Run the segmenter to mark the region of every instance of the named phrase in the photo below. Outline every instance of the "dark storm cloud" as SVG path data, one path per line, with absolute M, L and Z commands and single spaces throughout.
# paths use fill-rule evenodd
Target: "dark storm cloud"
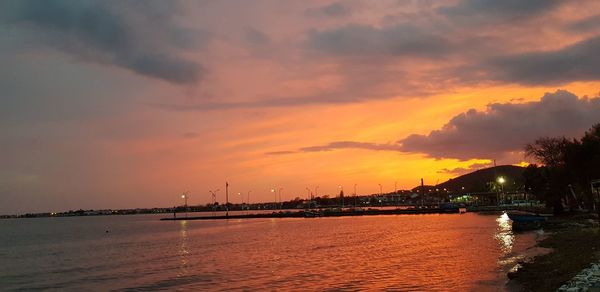
M 523 54 L 494 58 L 487 62 L 484 67 L 489 79 L 525 84 L 537 85 L 540 84 L 561 84 L 576 81 L 583 81 L 596 80 L 600 79 L 600 41 L 600 37 L 595 37 L 555 51 L 543 52 L 532 52 Z
M 314 152 L 329 151 L 339 149 L 362 149 L 380 151 L 386 150 L 387 151 L 398 151 L 399 149 L 398 145 L 394 144 L 380 144 L 363 142 L 347 141 L 335 141 L 337 142 L 332 142 L 326 145 L 305 147 L 299 149 L 300 152 Z
M 561 3 L 557 0 L 532 0 L 528 1 L 516 0 L 505 0 L 501 1 L 489 0 L 464 0 L 453 6 L 443 7 L 439 9 L 440 13 L 447 16 L 456 22 L 468 24 L 473 23 L 481 24 L 486 23 L 495 23 L 507 21 L 525 20 L 550 10 Z
M 321 7 L 315 8 L 310 8 L 305 11 L 306 15 L 316 17 L 339 17 L 347 15 L 351 12 L 350 8 L 343 3 L 335 2 Z
M 288 154 L 301 153 L 320 152 L 337 150 L 342 149 L 360 149 L 378 151 L 400 151 L 400 144 L 381 144 L 365 142 L 347 141 L 337 141 L 323 145 L 304 147 L 297 150 L 289 151 L 288 150 L 280 151 L 267 152 L 266 155 L 284 155 Z
M 247 28 L 245 31 L 245 39 L 252 44 L 257 45 L 264 45 L 270 43 L 270 39 L 269 36 L 262 32 L 254 28 Z
M 186 139 L 192 139 L 200 137 L 200 134 L 195 132 L 187 132 L 183 134 L 182 133 L 182 137 Z
M 138 74 L 180 84 L 193 83 L 201 77 L 203 70 L 202 66 L 179 56 L 180 51 L 201 45 L 206 39 L 206 34 L 187 28 L 178 27 L 172 19 L 177 9 L 174 1 L 84 1 L 51 0 L 45 1 L 22 0 L 18 1 L 5 1 L 0 4 L 0 23 L 19 29 L 23 32 L 31 34 L 31 38 L 44 44 L 64 51 L 86 61 L 113 65 L 130 70 Z
M 336 29 L 310 32 L 308 38 L 308 46 L 314 50 L 335 55 L 378 55 L 415 56 L 434 57 L 443 55 L 447 53 L 449 49 L 450 43 L 441 36 L 433 33 L 424 28 L 405 23 L 381 28 L 372 26 L 359 24 L 352 24 Z
M 442 129 L 433 131 L 426 135 L 411 135 L 399 141 L 402 151 L 423 153 L 431 157 L 440 158 L 455 158 L 460 159 L 483 158 L 492 159 L 502 157 L 510 152 L 522 150 L 524 146 L 539 137 L 548 136 L 578 136 L 595 123 L 600 122 L 600 98 L 589 99 L 585 98 L 581 99 L 567 91 L 560 90 L 553 93 L 547 93 L 540 101 L 520 104 L 490 104 L 486 111 L 477 111 L 473 109 L 452 118 Z
M 480 169 L 487 168 L 493 166 L 493 164 L 491 163 L 475 163 L 466 167 L 448 168 L 444 168 L 436 172 L 439 173 L 449 174 L 456 175 L 461 175 L 475 171 Z
M 586 98 L 579 99 L 572 93 L 563 90 L 559 90 L 554 93 L 548 93 L 543 96 L 540 101 L 521 103 L 490 104 L 485 111 L 470 110 L 454 117 L 445 125 L 441 129 L 432 131 L 428 135 L 413 134 L 395 143 L 382 144 L 351 141 L 342 141 L 334 142 L 324 145 L 305 147 L 292 151 L 277 151 L 268 154 L 286 154 L 308 152 L 317 152 L 344 149 L 361 149 L 379 151 L 394 151 L 406 153 L 421 153 L 433 158 L 453 158 L 462 160 L 477 159 L 500 159 L 513 152 L 520 152 L 527 143 L 531 143 L 537 138 L 547 136 L 560 136 L 577 137 L 594 124 L 600 122 L 600 97 L 590 99 Z M 441 171 L 456 173 L 473 169 L 447 169 Z
M 575 22 L 568 25 L 567 29 L 578 32 L 595 31 L 599 29 L 600 29 L 600 15 L 595 15 Z

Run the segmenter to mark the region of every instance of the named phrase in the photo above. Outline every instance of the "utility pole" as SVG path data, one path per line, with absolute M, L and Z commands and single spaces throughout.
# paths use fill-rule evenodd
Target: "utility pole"
M 247 194 L 247 204 L 248 204 L 247 208 L 247 212 L 249 213 L 250 207 L 250 195 L 251 191 L 248 191 Z
M 283 188 L 279 188 L 278 190 L 279 200 L 279 204 L 280 204 L 279 208 L 281 211 L 282 207 L 281 192 L 283 189 Z
M 356 209 L 357 201 L 357 184 L 354 184 L 354 206 Z
M 213 214 L 211 215 L 215 216 L 215 209 L 216 205 L 215 207 L 216 199 L 216 193 L 220 190 L 218 189 L 213 191 L 211 190 L 208 191 L 211 193 L 212 197 L 212 204 Z
M 396 203 L 397 206 L 398 204 L 398 200 L 399 202 L 398 197 L 397 182 L 398 181 L 395 181 L 394 188 L 394 199 Z
M 226 210 L 226 217 L 228 217 L 228 182 L 226 182 L 226 206 L 225 204 Z

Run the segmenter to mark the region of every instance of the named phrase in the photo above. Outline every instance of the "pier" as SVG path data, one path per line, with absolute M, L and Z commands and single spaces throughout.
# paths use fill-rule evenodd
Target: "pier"
M 167 221 L 190 220 L 211 220 L 234 219 L 268 218 L 303 218 L 326 217 L 359 216 L 388 215 L 406 215 L 429 214 L 444 214 L 461 213 L 461 209 L 457 208 L 412 208 L 410 209 L 392 209 L 384 210 L 376 209 L 358 210 L 354 209 L 346 210 L 318 209 L 297 211 L 295 212 L 288 211 L 284 212 L 260 213 L 251 214 L 229 215 L 207 216 L 181 217 L 172 217 L 162 218 L 159 220 Z

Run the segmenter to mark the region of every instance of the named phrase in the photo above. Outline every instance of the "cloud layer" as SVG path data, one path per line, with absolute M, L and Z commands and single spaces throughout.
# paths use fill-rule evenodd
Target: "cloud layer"
M 515 55 L 499 57 L 489 61 L 487 70 L 491 79 L 531 85 L 548 84 L 562 84 L 575 81 L 587 81 L 600 79 L 600 41 L 600 37 L 594 37 L 560 49 L 552 51 L 533 52 Z
M 381 151 L 395 151 L 407 153 L 421 153 L 434 158 L 452 158 L 461 160 L 478 159 L 499 159 L 507 156 L 512 152 L 521 152 L 526 144 L 530 143 L 539 137 L 558 136 L 577 137 L 594 124 L 600 122 L 600 98 L 579 98 L 575 95 L 565 90 L 559 90 L 553 93 L 547 93 L 539 101 L 523 103 L 495 103 L 488 105 L 486 111 L 469 110 L 454 117 L 440 129 L 432 131 L 428 134 L 414 134 L 400 140 L 396 143 L 388 144 L 381 144 L 366 142 L 344 141 L 333 142 L 328 144 L 301 148 L 296 151 L 280 151 L 269 154 L 287 154 L 301 152 L 311 152 L 328 151 L 342 149 L 361 149 Z M 452 173 L 462 170 L 447 170 Z
M 178 84 L 189 84 L 198 81 L 205 69 L 199 64 L 181 56 L 181 52 L 201 44 L 206 36 L 200 32 L 176 25 L 174 17 L 177 12 L 176 2 L 146 1 L 68 1 L 64 0 L 38 1 L 25 0 L 21 1 L 9 1 L 0 3 L 0 9 L 5 10 L 0 15 L 0 23 L 19 29 L 41 44 L 63 51 L 85 61 L 112 65 L 126 69 L 141 75 L 159 79 Z
M 548 136 L 566 136 L 575 137 L 580 135 L 595 123 L 600 122 L 600 98 L 589 99 L 585 98 L 579 99 L 572 93 L 563 90 L 559 90 L 554 93 L 548 93 L 543 96 L 540 101 L 517 104 L 490 104 L 485 111 L 470 110 L 454 117 L 441 129 L 433 131 L 426 135 L 411 135 L 399 141 L 402 145 L 402 151 L 423 153 L 436 158 L 456 158 L 460 159 L 479 158 L 493 159 L 505 156 L 509 152 L 522 150 L 524 146 L 539 137 Z

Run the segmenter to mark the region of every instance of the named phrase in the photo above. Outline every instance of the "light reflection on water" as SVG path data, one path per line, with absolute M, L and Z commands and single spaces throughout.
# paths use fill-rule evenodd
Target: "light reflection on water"
M 187 275 L 188 273 L 188 254 L 189 254 L 187 242 L 188 241 L 187 228 L 187 221 L 179 221 L 180 223 L 181 228 L 180 233 L 180 250 L 179 255 L 181 263 L 180 268 L 180 270 L 178 274 L 178 277 L 182 277 Z
M 506 254 L 510 253 L 512 251 L 514 239 L 515 238 L 512 229 L 512 225 L 510 220 L 507 214 L 503 212 L 503 214 L 499 216 L 496 220 L 498 226 L 498 230 L 495 236 L 496 239 L 500 242 L 501 246 L 501 250 Z
M 505 216 L 468 214 L 377 216 L 330 218 L 308 218 L 165 222 L 152 215 L 10 220 L 0 220 L 0 255 L 4 263 L 0 267 L 0 283 L 7 289 L 112 290 L 130 289 L 143 290 L 165 289 L 210 290 L 418 290 L 496 290 L 506 282 L 505 273 L 521 251 L 532 245 L 535 237 L 525 234 L 513 234 Z

